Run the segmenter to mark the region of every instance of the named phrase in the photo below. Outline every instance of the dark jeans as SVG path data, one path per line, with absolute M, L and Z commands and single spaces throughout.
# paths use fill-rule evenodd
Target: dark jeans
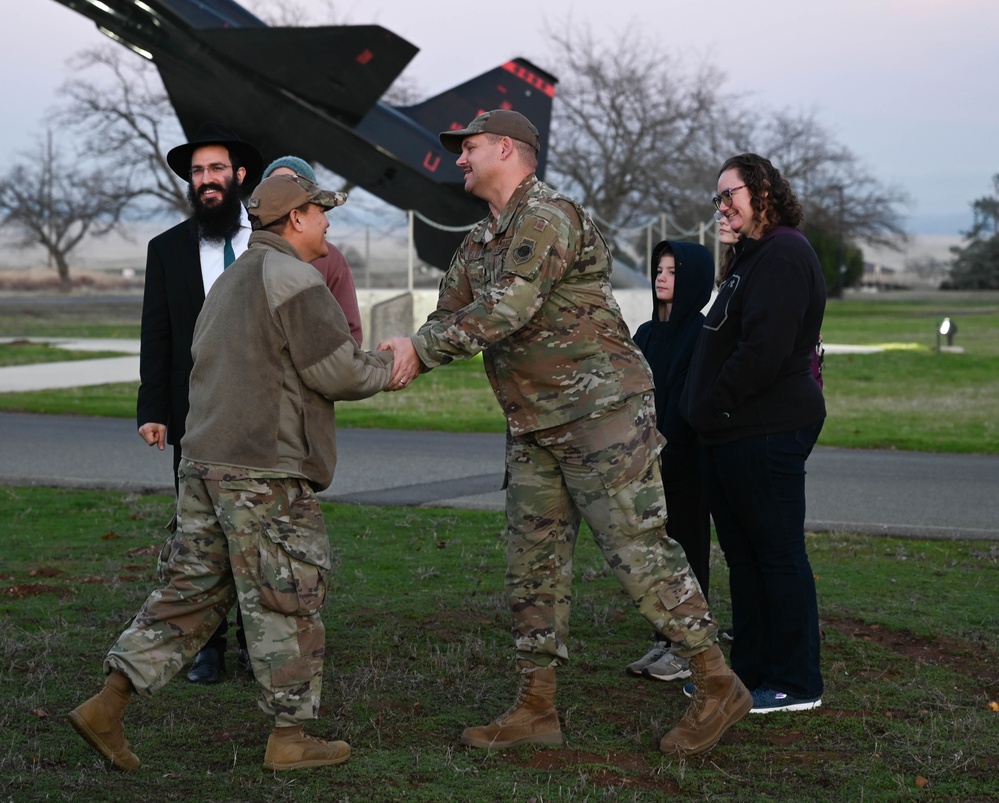
M 684 550 L 690 567 L 698 581 L 705 599 L 709 600 L 710 564 L 710 518 L 706 495 L 699 483 L 694 488 L 666 492 L 667 514 L 666 532 L 669 537 L 678 542 Z
M 731 443 L 702 447 L 702 472 L 719 541 L 729 567 L 734 633 L 730 665 L 750 690 L 765 686 L 808 699 L 822 695 L 823 683 L 819 664 L 820 640 L 814 576 L 806 553 L 804 537 L 805 499 L 805 463 L 823 426 L 821 422 L 805 429 L 745 438 Z

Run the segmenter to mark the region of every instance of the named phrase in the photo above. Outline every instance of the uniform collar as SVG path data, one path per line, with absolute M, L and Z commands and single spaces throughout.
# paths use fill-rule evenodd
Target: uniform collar
M 488 242 L 504 233 L 511 225 L 521 204 L 526 196 L 539 194 L 541 183 L 536 175 L 532 173 L 523 180 L 516 188 L 501 212 L 498 218 L 488 217 L 474 234 L 473 239 L 480 243 Z

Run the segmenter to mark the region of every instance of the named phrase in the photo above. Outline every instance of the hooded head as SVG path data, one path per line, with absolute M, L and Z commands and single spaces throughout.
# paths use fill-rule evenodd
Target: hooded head
M 656 294 L 656 281 L 660 263 L 664 255 L 672 255 L 675 272 L 669 322 L 673 327 L 681 325 L 692 316 L 698 314 L 709 301 L 713 287 L 714 261 L 710 251 L 700 244 L 683 241 L 662 241 L 653 248 L 650 271 L 653 287 L 653 321 L 663 320 L 660 312 L 666 303 L 659 300 Z

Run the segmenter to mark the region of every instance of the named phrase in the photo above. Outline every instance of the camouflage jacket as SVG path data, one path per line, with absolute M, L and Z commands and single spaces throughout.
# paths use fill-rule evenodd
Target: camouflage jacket
M 557 426 L 592 415 L 625 398 L 652 389 L 652 377 L 645 360 L 631 338 L 610 287 L 611 258 L 607 243 L 583 208 L 530 175 L 518 187 L 498 218 L 488 217 L 477 225 L 465 238 L 441 283 L 438 307 L 412 339 L 420 359 L 429 368 L 483 352 L 487 375 L 514 435 Z

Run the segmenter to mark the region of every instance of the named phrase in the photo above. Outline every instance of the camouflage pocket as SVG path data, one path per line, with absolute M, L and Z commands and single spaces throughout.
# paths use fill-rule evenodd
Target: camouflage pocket
M 318 613 L 325 603 L 327 594 L 326 571 L 321 567 L 291 555 L 280 540 L 269 537 L 266 532 L 259 535 L 259 569 L 261 604 L 267 609 L 287 615 L 306 616 Z
M 164 584 L 169 583 L 169 573 L 168 566 L 173 553 L 174 535 L 171 533 L 165 540 L 158 555 L 156 568 L 158 579 Z
M 164 527 L 169 533 L 162 546 L 157 559 L 157 565 L 156 569 L 159 580 L 165 584 L 169 582 L 169 578 L 168 566 L 174 551 L 174 542 L 178 519 L 176 512 Z
M 662 486 L 658 469 L 658 456 L 653 453 L 651 461 L 643 468 L 640 461 L 633 462 L 623 471 L 606 476 L 604 480 L 609 498 L 611 518 L 621 527 L 621 531 L 635 534 L 665 527 L 665 509 L 663 505 Z
M 219 481 L 218 505 L 220 509 L 219 518 L 228 522 L 224 526 L 238 538 L 251 535 L 257 551 L 257 566 L 251 564 L 246 567 L 259 586 L 262 606 L 270 610 L 287 615 L 307 616 L 317 613 L 325 603 L 327 592 L 325 577 L 331 566 L 329 541 L 318 502 L 307 483 L 295 478 L 244 478 Z

